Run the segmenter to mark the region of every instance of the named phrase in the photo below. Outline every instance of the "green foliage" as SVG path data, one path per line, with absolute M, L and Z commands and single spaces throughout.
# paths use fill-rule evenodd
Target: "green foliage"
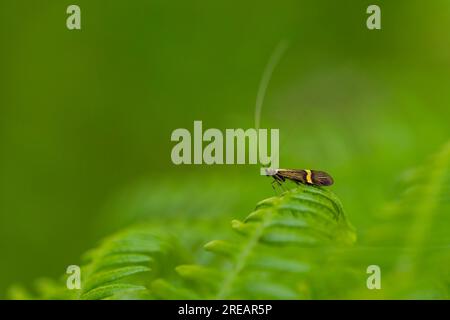
M 448 230 L 450 223 L 450 204 L 449 200 L 450 188 L 450 143 L 447 143 L 437 154 L 433 155 L 425 165 L 408 173 L 403 180 L 403 192 L 398 199 L 386 205 L 380 216 L 380 221 L 377 231 L 373 230 L 368 234 L 367 241 L 371 246 L 378 245 L 387 246 L 397 242 L 399 248 L 396 255 L 385 263 L 392 270 L 387 281 L 392 282 L 390 297 L 401 296 L 412 298 L 450 298 L 448 290 L 444 284 L 450 280 L 450 236 Z
M 37 280 L 35 293 L 18 286 L 11 287 L 11 298 L 23 299 L 255 299 L 404 298 L 449 298 L 450 270 L 449 237 L 447 227 L 450 223 L 450 205 L 448 196 L 450 189 L 450 143 L 446 145 L 424 165 L 403 175 L 398 187 L 404 191 L 392 201 L 380 207 L 373 225 L 360 233 L 358 244 L 353 245 L 356 239 L 355 231 L 347 219 L 340 201 L 330 189 L 300 185 L 281 194 L 261 201 L 244 220 L 231 220 L 232 233 L 225 233 L 219 224 L 215 228 L 218 239 L 204 243 L 211 234 L 210 222 L 205 215 L 197 221 L 189 214 L 189 220 L 172 224 L 170 218 L 159 215 L 160 224 L 152 223 L 128 228 L 106 239 L 96 248 L 85 254 L 82 269 L 82 290 L 66 290 L 65 277 L 59 281 Z M 382 290 L 368 290 L 366 286 L 366 267 L 372 264 L 380 265 L 382 272 Z M 200 220 L 209 224 L 206 230 Z
M 162 235 L 154 230 L 153 226 L 141 225 L 118 233 L 106 239 L 96 248 L 86 253 L 83 259 L 85 263 L 81 268 L 81 290 L 66 290 L 66 277 L 58 282 L 47 280 L 36 284 L 38 295 L 34 297 L 22 288 L 16 287 L 10 290 L 11 297 L 19 299 L 31 298 L 52 299 L 95 299 L 118 298 L 150 298 L 146 285 L 152 281 L 152 277 L 167 276 L 172 272 L 166 269 L 169 265 L 173 267 L 184 260 L 181 248 L 177 246 L 175 239 L 167 235 Z
M 176 268 L 180 276 L 190 282 L 197 292 L 201 292 L 203 298 L 214 299 L 266 298 L 285 299 L 304 298 L 303 285 L 303 275 L 311 269 L 313 261 L 309 248 L 314 247 L 317 252 L 322 252 L 319 248 L 324 246 L 350 244 L 355 241 L 355 234 L 345 217 L 341 204 L 332 192 L 320 188 L 303 185 L 284 193 L 281 197 L 274 197 L 260 202 L 254 211 L 244 221 L 232 220 L 232 227 L 241 237 L 232 241 L 214 240 L 205 245 L 206 250 L 225 257 L 225 261 L 215 266 L 183 265 Z
M 0 19 L 8 28 L 2 33 L 0 92 L 0 249 L 0 300 L 11 283 L 26 283 L 41 275 L 52 276 L 64 273 L 67 264 L 82 264 L 78 255 L 95 245 L 97 240 L 138 223 L 151 222 L 149 232 L 171 233 L 188 253 L 179 264 L 196 264 L 221 269 L 232 262 L 202 249 L 208 240 L 219 239 L 231 244 L 246 239 L 232 236 L 228 225 L 232 218 L 243 220 L 257 202 L 272 195 L 267 178 L 257 175 L 258 165 L 174 166 L 170 159 L 170 133 L 176 128 L 191 128 L 193 120 L 204 120 L 204 129 L 248 128 L 254 124 L 254 103 L 259 81 L 271 54 L 282 37 L 291 45 L 272 74 L 261 116 L 261 128 L 280 128 L 280 160 L 284 167 L 326 169 L 337 183 L 332 187 L 345 206 L 346 213 L 358 231 L 358 243 L 350 248 L 323 249 L 294 246 L 257 245 L 283 261 L 297 256 L 300 264 L 309 268 L 302 286 L 306 296 L 317 298 L 397 298 L 430 296 L 437 291 L 420 289 L 417 278 L 429 286 L 447 286 L 449 228 L 448 189 L 439 181 L 444 175 L 414 172 L 401 184 L 395 184 L 406 169 L 423 163 L 426 155 L 450 138 L 449 45 L 444 34 L 450 27 L 450 1 L 380 1 L 384 11 L 382 32 L 368 30 L 364 26 L 368 1 L 315 1 L 295 0 L 258 2 L 240 1 L 238 10 L 234 1 L 162 1 L 134 0 L 127 11 L 118 1 L 79 1 L 88 5 L 86 32 L 66 32 L 61 1 L 31 1 L 1 0 Z M 151 262 L 143 265 L 152 269 L 117 280 L 147 287 L 165 288 L 164 297 L 190 286 L 174 271 L 178 263 L 166 265 L 173 274 L 161 276 Z M 39 280 L 36 290 L 11 289 L 22 298 L 42 297 L 39 287 L 52 297 L 71 296 L 75 293 L 60 290 L 64 281 Z M 368 291 L 365 285 L 368 264 L 380 264 L 383 274 L 382 291 Z M 392 290 L 412 269 L 412 275 L 400 288 Z M 400 198 L 399 193 L 414 186 L 417 191 Z M 440 162 L 432 160 L 424 165 L 432 170 Z M 317 268 L 312 265 L 325 256 L 330 257 Z M 150 284 L 135 279 L 160 278 Z M 429 183 L 442 187 L 428 189 L 424 186 Z
M 82 290 L 66 290 L 63 282 L 59 285 L 53 284 L 50 289 L 39 287 L 39 298 L 86 299 L 143 299 L 164 298 L 168 299 L 199 298 L 304 298 L 303 275 L 309 272 L 314 263 L 312 249 L 319 251 L 330 246 L 350 244 L 355 241 L 355 233 L 347 221 L 341 204 L 335 195 L 330 191 L 316 187 L 302 185 L 278 196 L 260 202 L 254 211 L 244 221 L 232 220 L 232 227 L 237 234 L 236 238 L 231 241 L 215 240 L 206 244 L 204 249 L 226 259 L 211 258 L 208 265 L 186 264 L 190 259 L 182 247 L 183 234 L 177 239 L 162 233 L 147 225 L 126 230 L 106 239 L 99 247 L 88 252 L 84 258 L 86 263 L 82 269 Z M 25 298 L 24 290 L 15 289 L 14 298 Z
M 450 143 L 446 143 L 441 150 L 430 158 L 425 165 L 405 173 L 399 183 L 398 188 L 403 191 L 393 200 L 383 205 L 378 212 L 377 219 L 369 229 L 360 237 L 358 245 L 352 248 L 344 250 L 334 256 L 333 264 L 334 268 L 327 273 L 334 273 L 336 278 L 340 278 L 345 285 L 339 284 L 340 295 L 347 298 L 406 299 L 450 299 L 448 284 L 450 280 L 450 237 L 448 231 L 448 227 L 450 223 L 450 204 L 449 200 L 450 186 Z M 365 272 L 365 268 L 372 264 L 380 265 L 382 272 L 382 290 L 369 291 L 365 286 L 365 280 L 368 276 Z M 334 290 L 324 284 L 322 292 L 333 292 Z M 331 279 L 325 277 L 322 281 L 332 283 Z

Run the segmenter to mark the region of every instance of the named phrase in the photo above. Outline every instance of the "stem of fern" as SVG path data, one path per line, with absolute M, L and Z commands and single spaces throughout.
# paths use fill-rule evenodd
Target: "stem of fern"
M 264 228 L 266 227 L 266 223 L 270 221 L 270 217 L 273 216 L 271 210 L 265 214 L 262 223 L 259 224 L 252 235 L 247 242 L 238 256 L 237 255 L 236 263 L 233 270 L 229 273 L 228 273 L 223 282 L 220 289 L 214 299 L 225 299 L 228 295 L 233 284 L 239 274 L 245 266 L 250 255 L 254 247 L 258 244 L 259 240 L 263 233 Z

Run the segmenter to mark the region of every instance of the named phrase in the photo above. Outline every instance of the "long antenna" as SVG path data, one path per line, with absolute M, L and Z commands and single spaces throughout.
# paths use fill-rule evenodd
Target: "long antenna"
M 266 66 L 261 80 L 257 94 L 255 113 L 255 129 L 258 130 L 260 125 L 261 113 L 266 91 L 274 70 L 277 65 L 288 48 L 290 44 L 285 40 L 281 40 L 278 44 L 272 53 L 268 62 Z

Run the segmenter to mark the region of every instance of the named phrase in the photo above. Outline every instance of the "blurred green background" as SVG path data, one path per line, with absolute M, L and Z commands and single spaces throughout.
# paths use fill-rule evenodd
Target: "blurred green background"
M 5 297 L 6 289 L 13 283 L 27 284 L 41 276 L 55 277 L 64 273 L 67 265 L 77 263 L 81 254 L 96 244 L 101 237 L 136 221 L 170 215 L 166 228 L 177 222 L 189 230 L 190 223 L 199 219 L 211 221 L 211 227 L 205 231 L 205 243 L 222 227 L 227 230 L 231 219 L 245 217 L 259 200 L 274 195 L 269 180 L 259 175 L 259 166 L 174 166 L 170 160 L 171 132 L 177 128 L 192 128 L 194 120 L 202 120 L 205 128 L 250 128 L 254 126 L 254 108 L 259 83 L 270 55 L 281 40 L 289 41 L 289 47 L 273 74 L 262 110 L 262 128 L 280 128 L 280 167 L 323 169 L 331 173 L 336 182 L 332 189 L 341 199 L 361 241 L 377 223 L 377 215 L 386 202 L 400 194 L 398 184 L 408 169 L 423 164 L 449 140 L 450 100 L 450 2 L 445 0 L 423 1 L 298 0 L 264 1 L 175 1 L 149 0 L 119 1 L 94 0 L 60 1 L 29 1 L 1 0 L 0 9 L 0 297 Z M 65 24 L 67 6 L 75 3 L 81 7 L 82 30 L 68 31 Z M 382 31 L 366 29 L 367 5 L 380 4 L 382 12 Z M 447 219 L 441 227 L 446 231 L 450 226 Z

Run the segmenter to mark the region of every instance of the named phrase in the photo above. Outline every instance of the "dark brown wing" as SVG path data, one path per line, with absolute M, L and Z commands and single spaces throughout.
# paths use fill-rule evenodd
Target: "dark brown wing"
M 307 183 L 306 180 L 306 173 L 304 170 L 288 169 L 279 169 L 277 173 L 279 175 L 284 178 L 294 181 L 294 182 Z
M 322 171 L 311 170 L 312 176 L 312 180 L 315 185 L 324 186 L 328 186 L 333 184 L 334 182 L 333 178 L 327 173 Z

